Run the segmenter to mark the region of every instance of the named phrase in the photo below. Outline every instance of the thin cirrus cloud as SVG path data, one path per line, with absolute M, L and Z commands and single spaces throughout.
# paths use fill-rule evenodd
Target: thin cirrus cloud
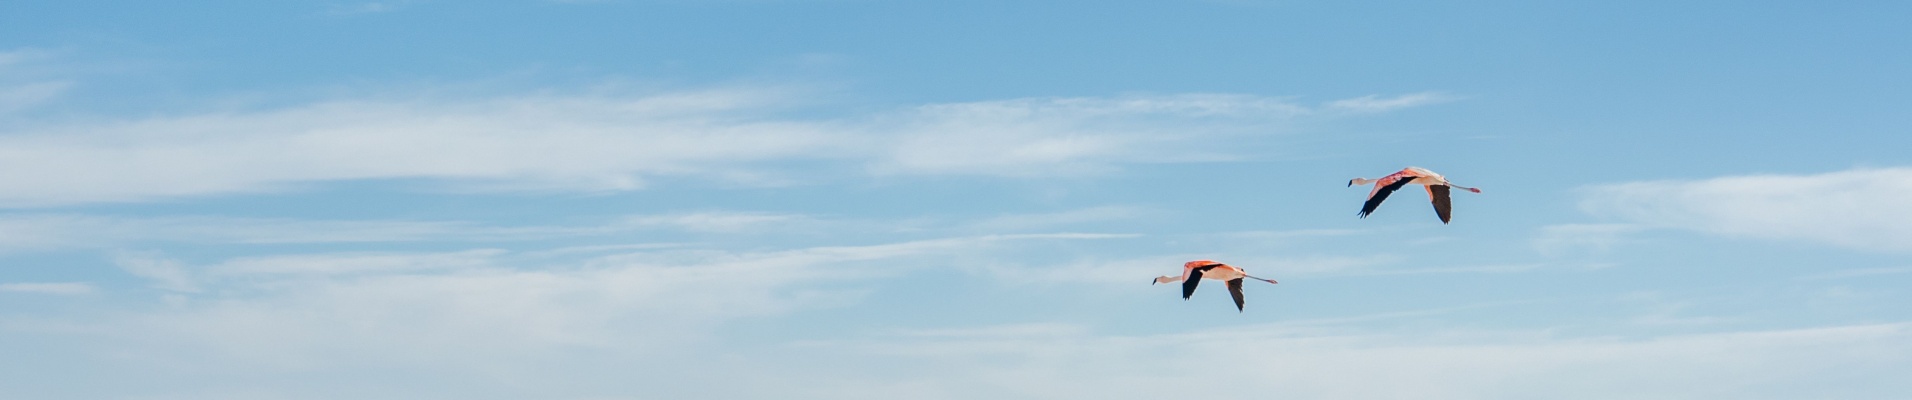
M 93 284 L 81 282 L 16 282 L 12 283 L 0 283 L 0 292 L 25 293 L 57 295 L 80 295 L 96 293 L 97 289 Z
M 467 223 L 443 221 L 355 220 L 312 220 L 202 216 L 130 217 L 75 214 L 0 214 L 0 252 L 73 249 L 78 248 L 112 248 L 135 243 L 169 242 L 174 243 L 334 243 L 506 238 L 520 236 L 560 234 L 553 228 L 486 228 Z
M 71 80 L 55 78 L 42 73 L 44 61 L 54 57 L 54 52 L 36 49 L 19 49 L 7 51 L 0 51 L 0 118 L 19 112 L 59 97 L 69 90 L 74 84 Z
M 1457 100 L 1455 96 L 1433 92 L 1423 92 L 1390 97 L 1372 95 L 1328 102 L 1324 108 L 1328 110 L 1352 113 L 1376 113 L 1435 104 Z
M 1288 398 L 1411 398 L 1424 399 L 1661 397 L 1666 398 L 1708 398 L 1891 397 L 1907 385 L 1848 385 L 1882 379 L 1912 370 L 1903 356 L 1912 351 L 1912 330 L 1905 324 L 1855 325 L 1805 329 L 1711 333 L 1632 339 L 1597 337 L 1562 337 L 1545 332 L 1501 331 L 1418 332 L 1412 335 L 1350 334 L 1314 327 L 1275 325 L 1140 336 L 1097 335 L 1093 330 L 1071 325 L 1039 324 L 913 332 L 813 343 L 819 352 L 862 355 L 898 365 L 904 385 L 879 385 L 836 373 L 819 397 L 881 396 L 906 387 L 909 395 L 928 398 L 1029 397 L 1157 398 L 1166 397 L 1236 398 L 1245 393 L 1279 393 Z M 1228 385 L 1187 385 L 1197 381 L 1220 381 Z M 1850 374 L 1827 371 L 1862 371 Z
M 801 180 L 802 166 L 859 168 L 873 175 L 974 175 L 1020 177 L 1090 174 L 1115 170 L 1122 164 L 1227 160 L 1234 157 L 1216 138 L 1263 135 L 1282 121 L 1349 108 L 1388 110 L 1428 103 L 1429 94 L 1412 94 L 1392 99 L 1360 98 L 1312 108 L 1279 99 L 1242 95 L 1197 94 L 1092 98 L 1044 98 L 940 104 L 842 117 L 801 118 L 776 114 L 802 102 L 789 93 L 772 90 L 715 89 L 635 96 L 537 95 L 467 100 L 344 99 L 267 110 L 223 112 L 31 126 L 0 134 L 0 172 L 0 206 L 29 207 L 275 191 L 328 182 L 416 178 L 479 190 L 620 191 L 642 189 L 658 178 L 686 177 L 740 184 L 784 184 Z
M 411 365 L 437 365 L 478 363 L 484 368 L 509 368 L 512 354 L 535 354 L 566 349 L 648 354 L 696 342 L 716 324 L 743 317 L 778 315 L 796 310 L 848 304 L 860 297 L 865 283 L 905 269 L 951 267 L 950 255 L 1052 244 L 1057 241 L 1110 239 L 1127 236 L 1088 234 L 1023 234 L 959 237 L 858 246 L 832 246 L 744 252 L 691 248 L 645 249 L 577 258 L 484 249 L 433 253 L 328 253 L 235 258 L 202 266 L 150 254 L 124 254 L 116 262 L 174 299 L 173 306 L 121 319 L 97 321 L 99 340 L 160 345 L 133 350 L 149 357 L 203 359 L 206 353 L 170 353 L 179 347 L 209 351 L 217 361 L 241 368 L 335 366 L 378 368 Z M 572 266 L 565 268 L 535 268 L 550 261 Z M 139 331 L 137 338 L 116 335 Z
M 137 217 L 47 213 L 0 214 L 0 252 L 57 250 L 81 248 L 116 248 L 134 244 L 169 243 L 242 244 L 350 243 L 451 241 L 456 242 L 503 242 L 603 235 L 648 230 L 727 233 L 749 232 L 767 225 L 785 226 L 800 223 L 820 224 L 824 222 L 802 215 L 747 212 L 704 211 L 698 212 L 624 216 L 604 224 L 570 225 L 493 226 L 464 221 L 399 220 L 320 220 L 202 216 Z
M 1912 167 L 1870 168 L 1806 175 L 1745 175 L 1696 180 L 1674 180 L 1624 183 L 1595 186 L 1584 189 L 1581 208 L 1590 214 L 1612 218 L 1642 227 L 1683 229 L 1737 237 L 1805 241 L 1863 250 L 1897 252 L 1912 251 L 1912 209 L 1904 206 L 1912 203 Z M 1610 234 L 1631 228 L 1600 228 Z

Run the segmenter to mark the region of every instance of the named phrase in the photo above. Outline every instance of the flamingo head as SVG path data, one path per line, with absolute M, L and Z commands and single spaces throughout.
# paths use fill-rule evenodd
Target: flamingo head
M 1466 188 L 1466 190 L 1467 190 L 1474 193 L 1481 193 L 1481 190 L 1477 188 Z
M 1350 187 L 1358 185 L 1367 185 L 1374 181 L 1369 179 L 1363 178 L 1355 178 L 1349 181 L 1348 186 Z
M 1169 283 L 1176 281 L 1179 277 L 1171 276 L 1162 276 L 1154 279 L 1152 284 L 1156 284 Z

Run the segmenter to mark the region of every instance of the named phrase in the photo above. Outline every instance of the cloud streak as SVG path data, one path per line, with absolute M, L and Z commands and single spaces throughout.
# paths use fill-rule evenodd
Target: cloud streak
M 973 236 L 855 246 L 829 246 L 770 251 L 733 251 L 671 247 L 584 254 L 504 251 L 485 249 L 446 252 L 330 253 L 241 257 L 205 264 L 185 262 L 154 254 L 123 254 L 115 261 L 130 274 L 148 279 L 164 305 L 13 321 L 16 326 L 67 326 L 90 346 L 113 346 L 131 358 L 103 363 L 135 370 L 187 361 L 202 370 L 351 374 L 366 369 L 424 369 L 456 374 L 550 376 L 524 363 L 559 354 L 572 360 L 601 358 L 574 356 L 578 352 L 650 361 L 661 357 L 696 357 L 680 349 L 710 345 L 719 326 L 738 320 L 855 304 L 874 280 L 925 269 L 954 268 L 954 256 L 1058 241 L 1118 238 L 1125 235 L 1057 233 Z M 0 291 L 52 294 L 83 294 L 85 285 L 8 283 Z M 281 392 L 287 387 L 249 382 L 244 389 Z M 226 387 L 224 382 L 180 389 L 183 393 Z M 0 335 L 10 334 L 0 323 Z
M 131 217 L 78 214 L 34 213 L 0 214 L 0 253 L 9 252 L 78 249 L 111 249 L 144 244 L 329 244 L 412 242 L 506 242 L 599 236 L 646 231 L 721 234 L 752 234 L 777 229 L 822 229 L 832 224 L 853 224 L 857 222 L 826 221 L 803 215 L 756 212 L 702 211 L 682 213 L 629 215 L 611 218 L 609 222 L 591 225 L 496 226 L 467 221 L 395 220 L 314 220 L 283 218 L 250 218 L 211 216 Z
M 74 81 L 46 77 L 42 70 L 46 61 L 54 57 L 52 52 L 35 49 L 18 49 L 7 51 L 0 51 L 0 117 L 4 117 L 60 97 L 74 85 Z
M 1392 335 L 1351 332 L 1329 333 L 1280 325 L 1220 329 L 1147 336 L 1102 336 L 1085 327 L 1047 324 L 936 330 L 817 344 L 825 349 L 856 352 L 901 366 L 933 365 L 936 372 L 902 382 L 915 397 L 930 398 L 1075 396 L 1118 399 L 1175 397 L 1254 398 L 1247 393 L 1280 393 L 1287 398 L 1513 399 L 1538 397 L 1584 399 L 1625 397 L 1706 398 L 1889 397 L 1907 385 L 1878 385 L 1880 379 L 1912 369 L 1903 356 L 1912 351 L 1912 329 L 1903 323 L 1663 336 L 1641 339 L 1557 337 L 1543 332 L 1485 331 Z M 877 397 L 903 394 L 895 387 L 845 380 L 819 387 L 836 388 L 817 397 Z M 1225 385 L 1190 385 L 1208 381 L 1229 383 Z M 929 371 L 899 371 L 905 377 Z M 1854 376 L 1831 371 L 1867 371 Z
M 1362 100 L 1315 109 L 1271 98 L 1241 95 L 1197 94 L 1095 98 L 1039 98 L 940 104 L 832 118 L 796 118 L 776 112 L 802 102 L 789 93 L 770 90 L 716 89 L 644 95 L 525 95 L 466 100 L 422 99 L 345 99 L 255 111 L 236 111 L 44 125 L 0 133 L 0 172 L 0 206 L 24 207 L 279 191 L 329 182 L 416 179 L 471 190 L 620 191 L 642 189 L 656 179 L 673 177 L 743 184 L 788 184 L 808 168 L 851 168 L 877 175 L 969 175 L 1028 177 L 1102 173 L 1126 164 L 1225 160 L 1233 157 L 1214 139 L 1260 135 L 1282 121 L 1346 107 L 1382 111 L 1428 103 L 1414 99 Z
M 1903 205 L 1912 203 L 1912 168 L 1861 169 L 1810 175 L 1757 175 L 1724 177 L 1699 180 L 1675 180 L 1625 183 L 1595 186 L 1584 189 L 1580 207 L 1592 215 L 1612 218 L 1646 227 L 1683 229 L 1737 237 L 1805 241 L 1863 250 L 1898 252 L 1912 251 L 1912 209 Z
M 1422 92 L 1389 97 L 1383 97 L 1376 95 L 1372 95 L 1355 98 L 1331 101 L 1324 106 L 1325 110 L 1352 113 L 1376 113 L 1416 107 L 1453 101 L 1455 97 L 1441 93 L 1431 92 Z
M 0 292 L 27 293 L 58 295 L 80 295 L 96 293 L 97 288 L 90 283 L 74 282 L 42 283 L 38 282 L 20 282 L 16 283 L 0 283 Z

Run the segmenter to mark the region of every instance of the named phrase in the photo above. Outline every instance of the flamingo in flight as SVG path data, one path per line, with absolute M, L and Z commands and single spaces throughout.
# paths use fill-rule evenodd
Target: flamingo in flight
M 1235 304 L 1239 312 L 1243 311 L 1244 299 L 1242 289 L 1244 278 L 1249 278 L 1268 282 L 1272 284 L 1278 284 L 1275 280 L 1259 278 L 1247 275 L 1243 269 L 1210 260 L 1196 260 L 1184 263 L 1184 273 L 1180 276 L 1163 276 L 1155 278 L 1152 284 L 1158 284 L 1182 281 L 1183 296 L 1185 300 L 1189 299 L 1199 283 L 1203 278 L 1225 281 Z
M 1402 170 L 1378 179 L 1355 178 L 1349 182 L 1348 186 L 1365 185 L 1372 183 L 1374 187 L 1371 191 L 1359 214 L 1363 218 L 1373 212 L 1393 192 L 1409 184 L 1419 184 L 1424 186 L 1428 193 L 1438 217 L 1445 224 L 1451 220 L 1451 202 L 1449 194 L 1449 187 L 1457 188 L 1475 193 L 1481 193 L 1479 189 L 1454 185 L 1441 175 L 1423 168 L 1410 166 Z

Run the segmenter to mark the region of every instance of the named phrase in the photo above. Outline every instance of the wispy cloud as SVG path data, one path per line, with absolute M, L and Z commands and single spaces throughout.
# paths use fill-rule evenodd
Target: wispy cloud
M 85 361 L 108 370 L 154 371 L 148 367 L 186 363 L 196 368 L 188 373 L 159 372 L 177 385 L 138 386 L 136 390 L 191 395 L 233 390 L 269 397 L 339 397 L 343 392 L 274 380 L 210 381 L 224 371 L 334 379 L 361 378 L 370 371 L 422 371 L 391 389 L 442 388 L 429 382 L 491 377 L 471 387 L 492 394 L 586 397 L 602 393 L 718 390 L 727 397 L 940 398 L 1085 396 L 1115 398 L 1154 398 L 1173 395 L 1221 397 L 1278 391 L 1300 398 L 1524 398 L 1569 393 L 1591 399 L 1646 393 L 1678 397 L 1785 397 L 1760 390 L 1772 386 L 1829 386 L 1833 371 L 1864 370 L 1890 376 L 1912 370 L 1912 325 L 1889 324 L 1642 338 L 1562 337 L 1548 331 L 1415 330 L 1414 334 L 1361 331 L 1362 322 L 1441 315 L 1491 304 L 1254 324 L 1225 323 L 1223 328 L 1165 328 L 1158 334 L 1105 334 L 1092 325 L 1057 321 L 913 328 L 884 319 L 867 328 L 835 328 L 810 334 L 779 334 L 769 342 L 736 341 L 726 336 L 782 327 L 805 312 L 856 306 L 875 288 L 914 272 L 941 269 L 985 273 L 1001 256 L 961 260 L 962 256 L 1054 247 L 1060 241 L 1133 239 L 1135 235 L 1039 232 L 759 251 L 733 251 L 692 246 L 643 245 L 519 252 L 483 249 L 441 252 L 359 252 L 237 257 L 198 265 L 143 253 L 122 256 L 121 266 L 173 291 L 175 301 L 89 320 L 85 315 L 7 322 L 6 326 L 80 326 L 60 334 L 114 349 L 121 357 Z M 1013 278 L 1086 281 L 1119 276 L 1120 284 L 1141 287 L 1144 278 L 1174 271 L 1180 257 L 1128 260 L 1128 264 L 1058 263 L 1055 278 L 1018 274 Z M 1355 273 L 1387 260 L 1351 259 L 1315 274 Z M 705 388 L 696 370 L 738 371 L 719 389 Z M 1165 384 L 1203 378 L 1237 382 L 1227 389 Z M 1671 313 L 1635 324 L 1711 322 Z M 1281 273 L 1279 260 L 1254 260 L 1250 271 Z M 1748 376 L 1795 377 L 1755 385 Z M 1876 398 L 1873 392 L 1841 392 L 1845 398 Z M 1328 260 L 1296 259 L 1302 265 Z
M 1903 206 L 1912 200 L 1912 168 L 1860 169 L 1812 175 L 1758 175 L 1725 177 L 1699 180 L 1637 182 L 1595 186 L 1584 189 L 1581 208 L 1588 213 L 1646 227 L 1684 229 L 1733 236 L 1816 242 L 1857 249 L 1903 252 L 1912 250 L 1912 209 Z
M 1454 96 L 1433 92 L 1422 92 L 1388 97 L 1372 95 L 1355 98 L 1332 101 L 1327 103 L 1324 108 L 1329 111 L 1356 113 L 1377 113 L 1441 103 L 1456 100 Z
M 1599 337 L 1561 337 L 1543 332 L 1429 332 L 1406 336 L 1363 333 L 1322 333 L 1276 326 L 1222 329 L 1147 336 L 1107 336 L 1083 327 L 1035 324 L 912 332 L 813 345 L 832 351 L 862 353 L 904 368 L 910 395 L 934 398 L 956 398 L 993 395 L 1015 397 L 1075 396 L 1101 398 L 1240 397 L 1242 393 L 1280 393 L 1289 398 L 1367 398 L 1486 399 L 1538 397 L 1592 399 L 1646 395 L 1665 398 L 1706 398 L 1719 397 L 1777 399 L 1819 395 L 1838 397 L 1886 397 L 1907 385 L 1839 385 L 1848 379 L 1836 371 L 1868 371 L 1853 380 L 1870 382 L 1912 369 L 1904 356 L 1912 352 L 1912 328 L 1905 324 L 1856 325 L 1822 328 L 1663 336 L 1634 340 Z M 821 397 L 902 395 L 898 387 L 864 385 L 839 375 Z M 1195 381 L 1223 381 L 1229 385 L 1186 385 Z M 1848 388 L 1840 393 L 1814 392 L 1828 387 Z
M 74 282 L 42 283 L 34 282 L 18 282 L 14 283 L 0 283 L 0 292 L 29 293 L 59 295 L 80 295 L 96 293 L 97 288 L 90 283 Z
M 41 205 L 280 190 L 294 184 L 363 179 L 421 178 L 464 182 L 495 189 L 629 190 L 643 187 L 643 176 L 665 175 L 723 176 L 763 160 L 830 157 L 827 148 L 847 142 L 821 123 L 797 121 L 752 121 L 733 114 L 759 100 L 759 94 L 716 91 L 631 98 L 535 97 L 459 102 L 405 101 L 341 101 L 259 112 L 208 114 L 46 128 L 0 136 L 0 166 L 10 170 L 61 171 L 56 174 L 0 174 L 0 186 L 12 194 L 0 195 L 0 204 Z
M 71 86 L 71 82 L 61 81 L 47 81 L 26 83 L 8 86 L 0 84 L 0 113 L 8 113 L 41 103 L 58 96 L 63 93 Z
M 79 248 L 109 248 L 145 242 L 200 243 L 320 243 L 414 241 L 432 239 L 490 239 L 555 234 L 556 228 L 488 228 L 469 223 L 445 221 L 314 220 L 201 216 L 157 217 L 126 217 L 74 214 L 0 214 L 0 250 L 25 250 Z
M 1231 159 L 1229 139 L 1266 134 L 1272 125 L 1316 111 L 1281 100 L 1256 96 L 1204 94 L 1094 98 L 1046 98 L 939 104 L 835 118 L 790 118 L 775 111 L 803 101 L 781 90 L 715 89 L 644 95 L 527 95 L 476 99 L 346 99 L 270 109 L 37 125 L 0 136 L 0 171 L 60 171 L 56 174 L 0 173 L 0 206 L 39 206 L 288 190 L 328 182 L 383 179 L 419 179 L 463 190 L 619 191 L 641 189 L 658 177 L 685 177 L 741 184 L 787 184 L 801 177 L 804 167 L 864 169 L 875 175 L 941 174 L 1028 177 L 1106 172 L 1130 163 L 1201 162 Z M 1403 107 L 1421 102 L 1389 100 L 1383 108 Z
M 1878 276 L 1883 275 L 1912 274 L 1912 266 L 1905 266 L 1903 267 L 1863 268 L 1847 269 L 1805 276 L 1799 279 L 1814 280 L 1828 280 Z
M 364 273 L 399 273 L 461 268 L 473 268 L 491 266 L 490 259 L 505 252 L 497 249 L 481 249 L 458 252 L 418 254 L 406 253 L 360 253 L 247 257 L 229 260 L 205 268 L 208 273 L 218 275 L 332 275 Z
M 771 315 L 853 302 L 871 280 L 913 270 L 953 267 L 950 256 L 1047 241 L 1102 239 L 1112 235 L 1064 233 L 974 236 L 856 246 L 831 246 L 755 252 L 739 252 L 690 248 L 641 248 L 613 254 L 584 253 L 581 259 L 557 259 L 493 250 L 422 253 L 329 253 L 236 258 L 198 266 L 152 254 L 126 254 L 116 260 L 121 267 L 173 293 L 173 306 L 116 322 L 103 332 L 137 332 L 137 342 L 164 344 L 147 350 L 155 357 L 207 357 L 206 351 L 225 362 L 273 368 L 314 368 L 332 365 L 425 365 L 463 359 L 496 367 L 511 356 L 569 349 L 645 354 L 697 342 L 715 325 L 745 317 Z M 192 354 L 172 354 L 175 348 L 198 349 Z M 532 268 L 556 261 L 562 268 Z M 127 340 L 107 334 L 100 340 Z
M 153 287 L 165 290 L 180 292 L 198 292 L 202 289 L 189 270 L 180 262 L 150 254 L 126 253 L 115 257 L 114 262 L 121 268 L 129 273 L 152 281 Z
M 961 174 L 1019 176 L 1071 175 L 1104 172 L 1124 163 L 1206 162 L 1232 158 L 1227 148 L 1208 141 L 1254 133 L 1273 123 L 1309 114 L 1309 108 L 1277 99 L 1253 96 L 1216 94 L 1188 94 L 1180 95 L 1097 98 L 1037 98 L 927 105 L 906 112 L 870 119 L 876 130 L 894 132 L 885 151 L 878 155 L 871 168 L 877 174 Z
M 312 220 L 285 218 L 249 218 L 210 216 L 132 217 L 78 214 L 26 213 L 0 214 L 0 252 L 82 248 L 109 249 L 147 243 L 262 244 L 413 242 L 504 242 L 607 235 L 645 231 L 741 234 L 826 228 L 832 224 L 850 224 L 854 222 L 827 221 L 804 215 L 740 211 L 700 211 L 681 213 L 626 215 L 595 225 L 567 225 L 495 226 L 466 221 L 394 220 Z
M 54 56 L 54 52 L 30 48 L 5 51 L 0 51 L 0 116 L 20 111 L 56 98 L 70 89 L 75 84 L 71 80 L 54 78 L 32 71 L 43 68 Z

